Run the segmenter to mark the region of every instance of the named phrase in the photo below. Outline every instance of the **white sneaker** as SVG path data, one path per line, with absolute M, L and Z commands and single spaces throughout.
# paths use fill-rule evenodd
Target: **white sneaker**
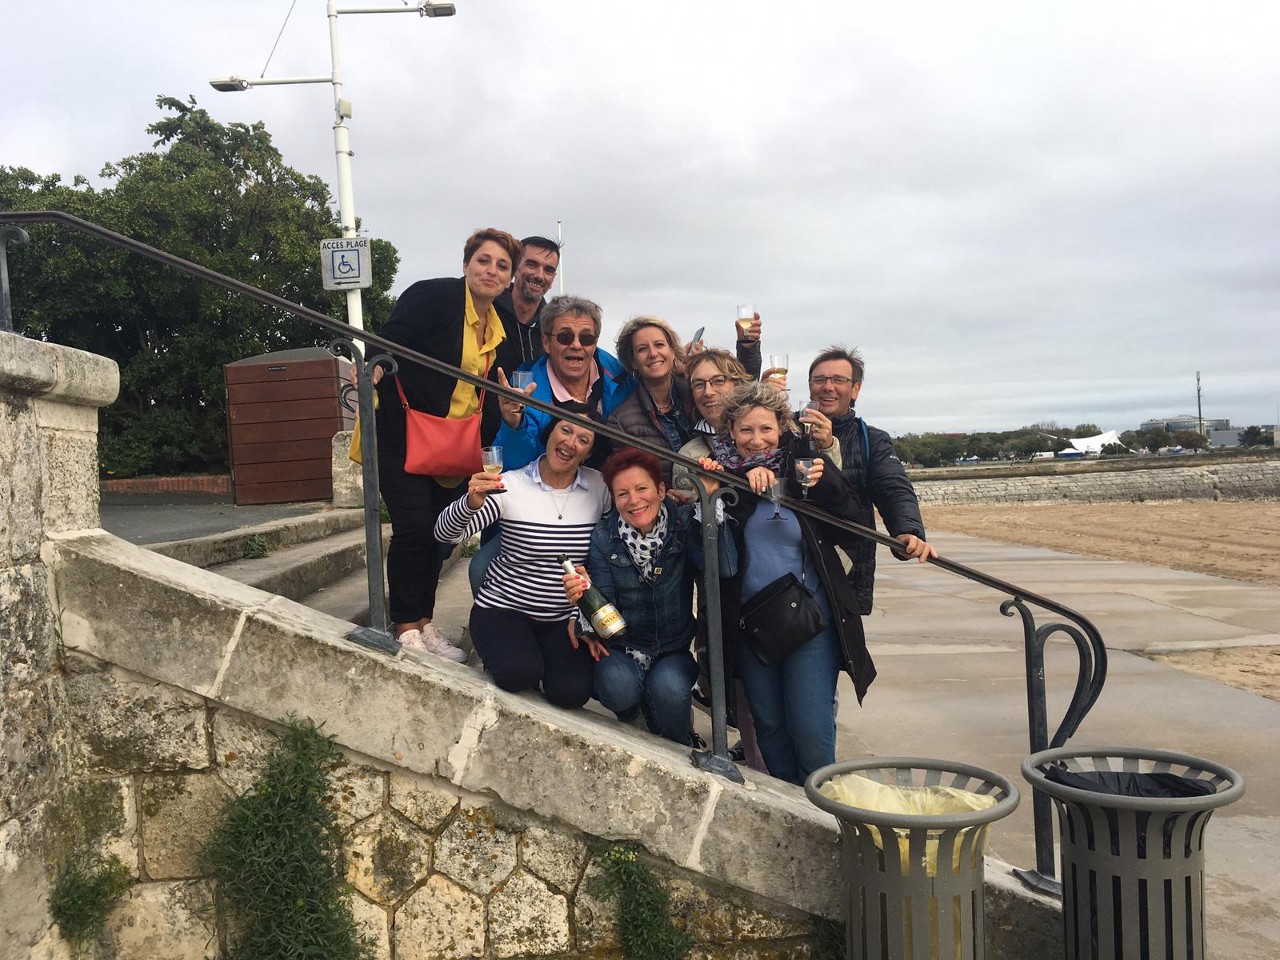
M 469 658 L 466 652 L 448 642 L 433 624 L 428 624 L 421 629 L 412 629 L 401 634 L 398 638 L 405 654 L 419 660 L 424 659 L 426 654 L 433 654 L 462 664 Z

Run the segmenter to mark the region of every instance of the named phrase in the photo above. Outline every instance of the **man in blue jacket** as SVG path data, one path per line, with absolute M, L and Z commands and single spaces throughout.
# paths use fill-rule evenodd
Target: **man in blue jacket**
M 542 311 L 539 321 L 545 355 L 532 364 L 532 397 L 560 408 L 604 422 L 635 389 L 634 380 L 614 357 L 597 346 L 603 320 L 601 307 L 586 298 L 562 295 L 552 299 Z M 499 404 L 504 423 L 493 442 L 503 449 L 504 470 L 517 469 L 536 459 L 542 452 L 541 434 L 552 419 L 551 415 L 504 398 Z

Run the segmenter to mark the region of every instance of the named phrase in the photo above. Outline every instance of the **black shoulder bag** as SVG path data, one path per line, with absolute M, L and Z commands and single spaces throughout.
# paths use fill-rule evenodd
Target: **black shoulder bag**
M 812 592 L 789 571 L 761 589 L 741 607 L 739 627 L 750 648 L 766 666 L 782 660 L 825 629 L 827 622 Z

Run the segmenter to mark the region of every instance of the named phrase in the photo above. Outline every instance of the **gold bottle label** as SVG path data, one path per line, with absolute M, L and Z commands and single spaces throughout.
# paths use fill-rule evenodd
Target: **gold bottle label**
M 626 626 L 624 619 L 616 608 L 611 604 L 605 604 L 591 615 L 591 621 L 595 634 L 602 639 L 607 639 L 622 631 Z

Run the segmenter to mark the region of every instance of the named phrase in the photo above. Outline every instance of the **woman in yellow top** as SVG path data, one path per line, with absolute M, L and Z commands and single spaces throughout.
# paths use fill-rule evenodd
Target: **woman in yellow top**
M 439 573 L 452 545 L 438 542 L 433 529 L 439 513 L 467 489 L 461 478 L 412 475 L 405 472 L 405 416 L 393 377 L 383 377 L 378 384 L 377 435 L 380 490 L 391 520 L 392 533 L 387 553 L 387 579 L 390 602 L 389 617 L 406 654 L 434 653 L 461 663 L 466 654 L 446 641 L 432 623 Z M 520 243 L 509 233 L 491 228 L 474 232 L 464 246 L 463 277 L 418 281 L 401 294 L 388 322 L 377 332 L 384 338 L 496 382 L 499 369 L 510 375 L 521 363 L 520 344 L 506 340 L 503 325 L 492 303 L 508 286 L 521 251 Z M 475 413 L 478 405 L 477 390 L 469 384 L 400 358 L 398 378 L 409 407 L 440 417 L 461 418 Z M 482 414 L 481 442 L 490 444 L 501 423 L 496 395 L 486 392 Z

